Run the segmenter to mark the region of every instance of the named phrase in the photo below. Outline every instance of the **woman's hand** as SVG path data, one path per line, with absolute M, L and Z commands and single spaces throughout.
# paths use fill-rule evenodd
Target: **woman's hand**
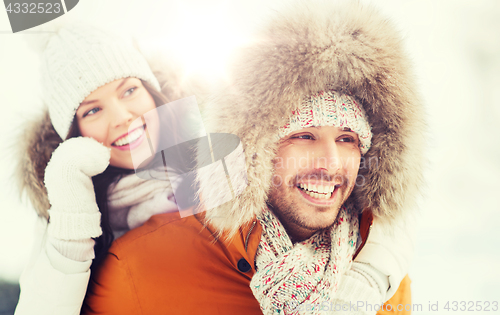
M 44 180 L 51 206 L 48 230 L 50 236 L 64 240 L 73 240 L 93 238 L 100 236 L 102 232 L 100 225 L 100 213 L 96 203 L 92 177 L 103 172 L 108 167 L 110 158 L 110 149 L 93 139 L 86 137 L 79 137 L 69 139 L 60 144 L 53 153 L 45 171 L 45 176 Z

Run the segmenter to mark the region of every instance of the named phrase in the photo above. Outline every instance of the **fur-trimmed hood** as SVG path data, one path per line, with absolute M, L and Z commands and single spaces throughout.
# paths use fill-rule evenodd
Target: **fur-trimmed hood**
M 52 125 L 46 105 L 43 114 L 25 123 L 25 129 L 18 142 L 20 144 L 17 148 L 17 168 L 15 173 L 18 187 L 21 193 L 26 191 L 28 198 L 39 215 L 48 218 L 48 210 L 50 207 L 44 182 L 45 169 L 52 153 L 62 141 Z M 172 101 L 186 97 L 196 95 L 199 106 L 208 94 L 208 84 L 195 78 L 187 78 L 182 68 L 176 65 L 175 59 L 171 56 L 166 56 L 165 53 L 156 53 L 145 57 L 159 82 L 161 87 L 161 91 L 168 99 Z
M 265 207 L 273 173 L 273 159 L 276 155 L 278 128 L 286 124 L 291 113 L 305 96 L 325 90 L 332 90 L 354 96 L 364 109 L 373 132 L 372 145 L 364 157 L 369 166 L 360 167 L 359 174 L 365 177 L 365 184 L 356 187 L 351 197 L 358 211 L 369 209 L 383 221 L 390 222 L 413 207 L 422 181 L 424 117 L 424 110 L 417 93 L 410 69 L 410 63 L 403 51 L 400 37 L 393 25 L 372 8 L 364 6 L 355 1 L 340 3 L 333 1 L 316 2 L 311 1 L 294 5 L 288 12 L 278 14 L 259 34 L 251 45 L 242 49 L 231 68 L 231 85 L 205 104 L 205 125 L 207 132 L 236 134 L 241 140 L 245 161 L 244 165 L 234 160 L 226 161 L 228 172 L 246 178 L 248 185 L 242 192 L 230 201 L 207 211 L 206 217 L 219 231 L 226 230 L 234 232 L 241 226 L 251 221 Z M 213 202 L 227 198 L 233 192 L 223 186 L 227 183 L 225 174 L 206 169 L 199 169 L 200 196 Z

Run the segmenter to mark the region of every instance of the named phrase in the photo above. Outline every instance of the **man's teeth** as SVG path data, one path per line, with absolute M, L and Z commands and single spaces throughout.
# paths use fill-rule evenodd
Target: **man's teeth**
M 299 184 L 299 186 L 304 192 L 314 198 L 323 199 L 329 199 L 334 191 L 335 187 L 334 185 L 322 185 L 302 184 L 303 183 Z
M 128 144 L 136 140 L 143 134 L 144 130 L 143 128 L 137 128 L 132 132 L 116 141 L 115 141 L 114 145 L 117 146 L 123 146 Z

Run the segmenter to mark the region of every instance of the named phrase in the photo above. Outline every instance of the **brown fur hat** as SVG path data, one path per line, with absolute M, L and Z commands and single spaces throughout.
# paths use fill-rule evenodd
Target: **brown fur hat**
M 339 4 L 333 1 L 315 2 L 294 4 L 288 12 L 278 14 L 259 34 L 257 38 L 250 46 L 243 49 L 231 67 L 231 85 L 205 105 L 207 132 L 219 132 L 236 134 L 242 141 L 246 169 L 228 161 L 227 168 L 233 173 L 247 178 L 248 186 L 234 199 L 208 211 L 206 215 L 208 221 L 221 231 L 226 230 L 234 233 L 239 227 L 253 220 L 265 207 L 273 173 L 273 160 L 277 152 L 277 138 L 278 128 L 287 122 L 291 113 L 305 96 L 324 90 L 332 90 L 354 96 L 365 110 L 373 133 L 372 146 L 365 156 L 365 164 L 360 166 L 359 174 L 365 177 L 365 184 L 356 187 L 351 197 L 358 211 L 369 209 L 383 221 L 390 222 L 413 207 L 422 181 L 424 113 L 410 69 L 410 63 L 403 51 L 400 38 L 393 25 L 372 8 L 363 6 L 356 1 Z M 227 184 L 226 176 L 201 168 L 198 175 L 201 197 L 224 200 L 231 191 L 223 187 Z

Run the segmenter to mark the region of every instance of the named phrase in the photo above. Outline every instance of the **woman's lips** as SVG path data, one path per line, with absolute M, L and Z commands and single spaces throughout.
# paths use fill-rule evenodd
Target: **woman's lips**
M 112 146 L 117 149 L 120 150 L 124 151 L 128 150 L 132 150 L 139 146 L 144 140 L 146 136 L 146 131 L 145 133 L 146 126 L 142 126 L 140 127 L 135 129 L 134 131 L 140 128 L 141 130 L 142 128 L 142 133 L 139 138 L 125 145 L 119 146 L 118 146 L 113 143 Z M 124 137 L 120 137 L 117 141 L 122 138 Z

